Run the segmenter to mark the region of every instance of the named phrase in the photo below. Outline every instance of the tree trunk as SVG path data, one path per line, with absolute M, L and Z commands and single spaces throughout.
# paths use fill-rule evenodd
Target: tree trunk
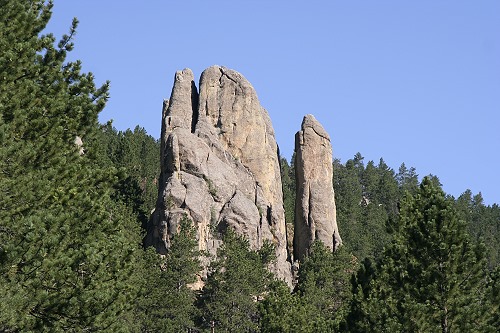
M 446 305 L 443 310 L 444 310 L 444 312 L 442 316 L 441 323 L 442 333 L 447 333 L 449 332 L 448 321 L 448 313 Z

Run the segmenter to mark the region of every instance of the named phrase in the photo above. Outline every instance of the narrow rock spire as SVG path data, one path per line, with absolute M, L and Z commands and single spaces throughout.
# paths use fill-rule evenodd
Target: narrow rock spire
M 197 119 L 197 115 L 195 111 L 198 107 L 198 93 L 194 81 L 194 76 L 191 69 L 186 69 L 176 72 L 174 82 L 170 99 L 168 103 L 166 111 L 164 115 L 164 125 L 167 130 L 179 127 L 193 131 Z
M 333 170 L 332 149 L 329 135 L 313 115 L 309 114 L 304 117 L 300 131 L 295 136 L 295 149 L 296 153 L 295 162 L 297 194 L 296 195 L 294 239 L 294 260 L 301 260 L 307 254 L 312 243 L 316 240 L 323 242 L 327 247 L 333 250 L 340 246 L 342 242 L 338 230 L 336 219 L 336 210 L 333 186 Z

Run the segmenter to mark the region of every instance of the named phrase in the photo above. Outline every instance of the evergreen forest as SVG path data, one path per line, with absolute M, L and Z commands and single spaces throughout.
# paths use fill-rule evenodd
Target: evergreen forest
M 274 277 L 267 268 L 274 259 L 273 244 L 267 244 L 258 251 L 251 250 L 248 241 L 229 231 L 210 266 L 202 289 L 191 288 L 198 280 L 204 254 L 198 250 L 195 232 L 190 219 L 184 218 L 166 256 L 159 257 L 153 249 L 143 247 L 144 227 L 155 204 L 158 191 L 160 143 L 139 126 L 121 132 L 110 123 L 100 124 L 98 118 L 109 96 L 109 82 L 98 84 L 91 73 L 83 73 L 81 61 L 67 61 L 78 23 L 75 18 L 65 35 L 59 38 L 44 30 L 51 17 L 52 2 L 37 0 L 0 0 L 0 332 L 497 332 L 500 325 L 500 205 L 485 205 L 481 196 L 466 189 L 457 199 L 445 193 L 437 175 L 419 176 L 414 168 L 403 164 L 394 170 L 383 161 L 365 161 L 360 152 L 345 162 L 334 160 L 334 183 L 338 223 L 344 245 L 333 253 L 318 242 L 300 265 L 294 290 Z M 287 225 L 293 229 L 295 179 L 294 164 L 281 156 L 281 172 Z

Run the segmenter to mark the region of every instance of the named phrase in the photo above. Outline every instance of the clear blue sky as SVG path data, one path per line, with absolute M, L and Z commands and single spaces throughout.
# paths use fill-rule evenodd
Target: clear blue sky
M 475 193 L 481 192 L 487 204 L 500 203 L 500 0 L 350 1 L 149 1 L 55 0 L 54 16 L 47 30 L 59 36 L 68 30 L 73 17 L 78 17 L 80 23 L 71 58 L 82 59 L 85 70 L 94 72 L 98 82 L 111 81 L 111 98 L 100 119 L 104 122 L 111 119 L 119 131 L 140 125 L 155 137 L 159 136 L 162 100 L 169 97 L 175 71 L 187 67 L 198 77 L 207 66 L 218 64 L 240 71 L 254 85 L 262 105 L 270 112 L 281 153 L 289 159 L 293 151 L 294 134 L 299 129 L 303 115 L 312 112 L 330 134 L 335 156 L 345 162 L 359 151 L 365 158 L 365 162 L 383 157 L 388 165 L 397 170 L 401 163 L 415 167 L 420 176 L 432 173 L 438 176 L 448 193 L 458 197 L 468 187 Z

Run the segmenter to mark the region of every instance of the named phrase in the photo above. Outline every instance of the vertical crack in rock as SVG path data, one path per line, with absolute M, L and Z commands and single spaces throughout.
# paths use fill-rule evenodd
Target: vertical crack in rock
M 191 83 L 191 100 L 192 112 L 191 129 L 191 133 L 194 133 L 196 128 L 197 123 L 199 118 L 198 109 L 199 111 L 199 94 L 195 84 L 193 80 Z
M 272 208 L 271 206 L 267 206 L 266 215 L 266 219 L 268 223 L 269 226 L 272 226 Z
M 223 84 L 222 85 L 223 81 L 222 80 L 224 76 L 224 72 L 222 68 L 220 66 L 219 71 L 220 71 L 219 82 L 219 87 L 222 88 Z

